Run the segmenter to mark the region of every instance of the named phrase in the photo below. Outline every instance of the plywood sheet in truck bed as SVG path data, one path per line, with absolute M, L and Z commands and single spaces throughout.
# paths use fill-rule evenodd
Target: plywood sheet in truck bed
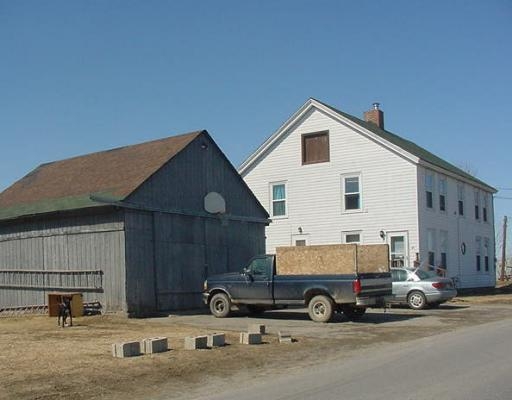
M 276 252 L 277 275 L 300 275 L 345 274 L 355 274 L 355 269 L 357 252 L 355 244 L 347 244 L 345 245 L 327 245 L 305 246 L 277 247 Z
M 357 269 L 359 273 L 374 273 L 389 272 L 389 247 L 385 244 L 381 244 L 377 245 L 357 245 Z

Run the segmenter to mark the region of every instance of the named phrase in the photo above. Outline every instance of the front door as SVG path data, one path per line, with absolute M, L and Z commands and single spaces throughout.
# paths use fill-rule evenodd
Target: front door
M 408 249 L 407 232 L 388 232 L 387 235 L 390 252 L 390 263 L 391 267 L 408 267 Z

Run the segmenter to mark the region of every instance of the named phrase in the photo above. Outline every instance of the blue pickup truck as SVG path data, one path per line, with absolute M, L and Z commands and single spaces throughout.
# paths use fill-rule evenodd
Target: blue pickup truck
M 351 320 L 357 320 L 361 318 L 368 307 L 384 307 L 387 300 L 392 294 L 392 282 L 388 266 L 387 271 L 358 273 L 356 267 L 351 274 L 334 274 L 280 275 L 276 274 L 276 257 L 272 255 L 255 256 L 241 272 L 209 276 L 204 283 L 203 300 L 214 316 L 220 318 L 229 316 L 232 305 L 245 306 L 252 313 L 256 314 L 268 310 L 296 306 L 307 307 L 310 318 L 317 322 L 328 322 L 335 312 L 343 312 L 346 317 Z

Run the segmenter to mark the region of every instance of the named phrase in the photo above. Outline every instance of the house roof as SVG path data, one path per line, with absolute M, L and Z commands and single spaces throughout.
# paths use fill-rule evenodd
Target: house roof
M 121 201 L 132 193 L 166 163 L 174 157 L 198 136 L 207 131 L 197 131 L 177 136 L 85 155 L 54 162 L 43 164 L 15 183 L 0 194 L 0 220 L 16 218 L 21 216 L 91 207 L 105 205 L 97 198 L 107 198 L 112 201 Z
M 333 107 L 316 99 L 310 98 L 289 120 L 264 143 L 241 165 L 239 169 L 242 174 L 248 168 L 252 165 L 264 151 L 282 135 L 286 133 L 291 124 L 306 112 L 311 107 L 315 107 L 330 111 L 343 120 L 347 120 L 369 132 L 388 143 L 427 163 L 437 167 L 464 180 L 468 181 L 486 189 L 491 192 L 496 192 L 496 189 L 425 149 L 418 145 L 391 132 L 380 128 L 373 123 L 367 122 Z

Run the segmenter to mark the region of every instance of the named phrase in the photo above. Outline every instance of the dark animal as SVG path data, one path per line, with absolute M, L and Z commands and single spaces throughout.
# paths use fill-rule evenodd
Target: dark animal
M 60 326 L 65 327 L 67 320 L 69 316 L 70 320 L 69 326 L 73 326 L 72 325 L 71 299 L 68 297 L 62 296 L 60 301 L 58 305 L 58 326 Z M 61 321 L 62 321 L 62 325 L 61 325 Z

